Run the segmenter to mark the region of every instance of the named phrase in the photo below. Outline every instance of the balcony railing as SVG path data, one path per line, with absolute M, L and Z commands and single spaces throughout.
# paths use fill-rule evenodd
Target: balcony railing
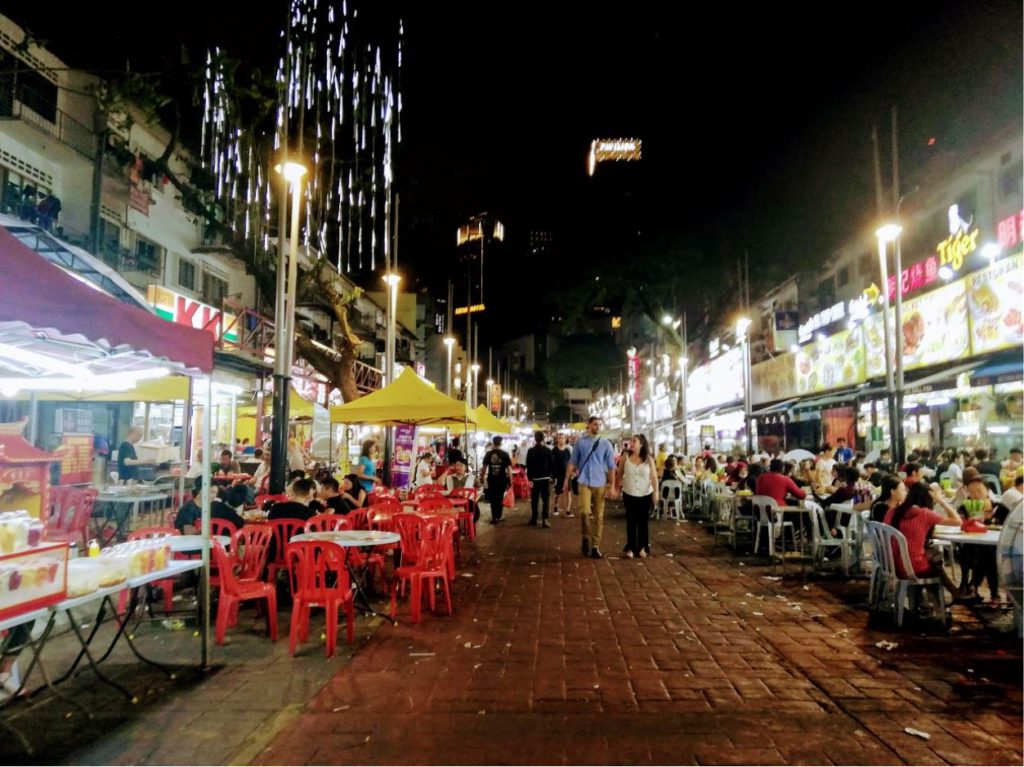
M 18 119 L 28 124 L 67 145 L 89 160 L 95 159 L 97 141 L 95 133 L 87 127 L 53 105 L 47 102 L 28 88 L 21 86 L 16 94 L 13 87 L 0 87 L 0 119 Z M 54 119 L 49 119 L 35 111 L 28 104 L 47 105 L 47 112 L 54 113 Z

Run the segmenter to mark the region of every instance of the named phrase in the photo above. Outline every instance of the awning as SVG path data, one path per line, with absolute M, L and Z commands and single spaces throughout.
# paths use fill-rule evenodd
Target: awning
M 412 367 L 406 367 L 396 380 L 382 389 L 350 402 L 331 407 L 331 423 L 360 423 L 384 425 L 414 424 L 418 425 L 441 424 L 447 422 L 476 423 L 475 414 L 466 402 L 451 398 L 431 386 L 420 378 Z
M 971 382 L 975 385 L 988 385 L 1008 381 L 1019 380 L 1024 377 L 1024 362 L 1021 358 L 1019 349 L 1014 359 L 993 359 L 979 367 L 971 373 Z
M 956 378 L 963 373 L 969 372 L 974 370 L 979 366 L 980 362 L 971 362 L 944 369 L 925 376 L 917 380 L 909 381 L 904 381 L 904 391 L 910 391 L 944 383 L 955 383 Z
M 188 400 L 189 380 L 184 376 L 168 376 L 160 379 L 140 381 L 135 387 L 126 391 L 115 391 L 74 393 L 42 392 L 37 395 L 38 401 L 45 402 L 142 402 L 161 403 Z M 17 399 L 27 399 L 29 394 L 22 392 Z
M 478 431 L 488 432 L 494 434 L 512 434 L 512 429 L 511 425 L 491 414 L 485 405 L 481 404 L 474 411 Z
M 0 342 L 22 350 L 21 356 L 45 355 L 59 345 L 67 353 L 62 356 L 87 365 L 93 375 L 132 370 L 132 361 L 140 368 L 168 365 L 196 373 L 210 373 L 213 368 L 213 336 L 208 332 L 169 323 L 142 309 L 128 305 L 73 277 L 26 246 L 7 230 L 0 227 Z
M 687 413 L 687 420 L 690 421 L 702 420 L 719 413 L 725 413 L 744 406 L 742 400 L 734 401 L 720 404 L 697 411 Z
M 0 226 L 6 229 L 28 247 L 75 277 L 86 280 L 120 301 L 143 309 L 150 313 L 154 313 L 143 294 L 104 262 L 83 249 L 64 241 L 34 225 L 9 215 L 0 215 Z
M 793 403 L 798 402 L 799 398 L 792 398 L 769 406 L 751 413 L 751 417 L 758 417 L 785 412 Z
M 795 410 L 814 409 L 824 408 L 832 405 L 850 402 L 858 398 L 862 392 L 859 388 L 853 388 L 811 399 L 798 402 L 791 407 Z

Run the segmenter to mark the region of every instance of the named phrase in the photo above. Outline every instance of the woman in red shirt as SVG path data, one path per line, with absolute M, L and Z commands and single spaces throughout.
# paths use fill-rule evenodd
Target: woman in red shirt
M 910 562 L 915 574 L 920 577 L 940 577 L 945 588 L 958 600 L 962 598 L 961 592 L 951 580 L 942 565 L 942 552 L 936 547 L 929 545 L 934 526 L 938 524 L 960 526 L 960 520 L 954 509 L 935 495 L 942 495 L 937 485 L 931 488 L 923 482 L 916 482 L 908 488 L 906 500 L 902 504 L 886 513 L 884 522 L 900 531 L 906 539 Z M 894 543 L 897 573 L 901 578 L 907 575 Z M 937 513 L 933 508 L 938 500 L 944 513 Z

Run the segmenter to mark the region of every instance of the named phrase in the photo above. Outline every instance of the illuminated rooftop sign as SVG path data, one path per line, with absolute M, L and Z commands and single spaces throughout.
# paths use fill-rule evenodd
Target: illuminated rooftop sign
M 612 161 L 639 161 L 641 157 L 641 140 L 633 138 L 618 138 L 616 139 L 596 139 L 591 142 L 590 151 L 588 157 L 588 175 L 594 175 L 598 163 Z

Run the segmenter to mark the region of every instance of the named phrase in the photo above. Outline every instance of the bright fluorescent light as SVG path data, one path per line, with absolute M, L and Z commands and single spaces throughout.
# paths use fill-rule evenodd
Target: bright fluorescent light
M 981 255 L 988 259 L 990 262 L 994 262 L 1002 253 L 1002 248 L 998 244 L 989 242 L 985 244 L 981 249 Z
M 948 397 L 935 397 L 937 398 L 930 399 L 925 402 L 928 407 L 941 407 L 949 404 L 952 400 Z
M 954 426 L 952 430 L 953 434 L 966 435 L 976 434 L 979 429 L 975 426 Z
M 894 223 L 890 223 L 881 227 L 876 230 L 876 237 L 883 242 L 893 242 L 899 235 L 902 230 L 902 227 Z
M 789 351 L 794 354 L 799 352 L 800 348 L 799 344 L 794 344 L 790 347 Z
M 280 163 L 274 166 L 274 170 L 279 174 L 283 175 L 288 182 L 294 184 L 300 181 L 307 172 L 307 168 L 300 163 L 290 161 L 285 163 L 283 167 Z
M 999 425 L 997 426 L 988 426 L 986 429 L 987 432 L 994 434 L 1006 434 L 1010 432 L 1010 427 L 1003 425 Z
M 939 270 L 939 276 L 944 280 L 950 280 L 954 275 L 954 271 L 948 266 L 942 266 Z

